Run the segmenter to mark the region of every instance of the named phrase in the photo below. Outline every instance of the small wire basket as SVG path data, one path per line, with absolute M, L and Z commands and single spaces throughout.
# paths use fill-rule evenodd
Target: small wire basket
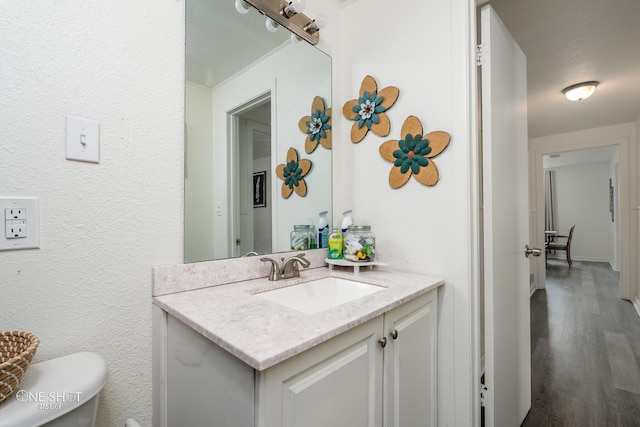
M 0 403 L 9 397 L 12 393 L 16 391 L 34 356 L 39 343 L 39 339 L 31 333 L 20 331 L 0 331 Z

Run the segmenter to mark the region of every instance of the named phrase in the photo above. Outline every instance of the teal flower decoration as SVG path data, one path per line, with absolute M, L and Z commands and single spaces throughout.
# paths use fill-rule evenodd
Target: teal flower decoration
M 293 148 L 289 148 L 287 154 L 286 163 L 278 165 L 276 168 L 276 176 L 282 180 L 283 180 L 281 191 L 283 198 L 287 198 L 295 191 L 299 196 L 304 197 L 307 191 L 307 187 L 304 178 L 310 170 L 312 165 L 311 161 L 307 159 L 298 159 L 298 152 Z
M 284 180 L 285 184 L 289 186 L 292 190 L 294 186 L 298 186 L 299 182 L 303 179 L 302 176 L 302 170 L 299 166 L 298 162 L 294 160 L 290 160 L 285 166 L 283 170 L 283 174 L 285 178 Z
M 332 127 L 327 123 L 330 117 L 325 114 L 325 111 L 316 110 L 311 116 L 311 120 L 307 122 L 308 128 L 307 132 L 310 136 L 311 140 L 316 140 L 319 142 L 321 138 L 326 137 L 326 131 Z
M 439 179 L 439 173 L 433 158 L 446 149 L 451 139 L 450 133 L 442 131 L 435 131 L 424 135 L 422 124 L 416 116 L 408 116 L 403 125 L 401 131 L 401 140 L 388 140 L 379 147 L 379 152 L 384 159 L 394 163 L 389 175 L 389 182 L 392 188 L 400 188 L 413 176 L 420 183 L 429 186 L 435 185 Z
M 328 149 L 331 149 L 332 142 L 331 127 L 331 108 L 326 108 L 323 99 L 317 95 L 312 102 L 312 112 L 311 116 L 306 116 L 301 118 L 298 123 L 299 128 L 302 132 L 307 134 L 307 138 L 305 144 L 305 150 L 308 155 L 316 149 L 319 144 Z
M 390 86 L 378 91 L 376 81 L 370 76 L 366 76 L 362 82 L 358 98 L 346 102 L 343 106 L 343 115 L 348 119 L 354 121 L 351 131 L 351 140 L 355 143 L 359 142 L 365 137 L 369 130 L 373 131 L 377 136 L 387 136 L 390 131 L 390 122 L 385 112 L 395 103 L 399 95 L 399 91 L 396 87 Z
M 384 98 L 382 96 L 378 97 L 377 95 L 377 91 L 373 91 L 370 95 L 366 90 L 363 96 L 358 99 L 359 105 L 353 106 L 351 111 L 357 113 L 354 120 L 358 122 L 358 127 L 360 128 L 365 124 L 370 130 L 373 123 L 378 124 L 380 121 L 378 114 L 384 112 L 387 108 L 381 105 Z
M 404 139 L 399 140 L 398 143 L 400 149 L 393 152 L 393 155 L 396 160 L 394 162 L 394 166 L 401 167 L 400 171 L 404 174 L 411 168 L 412 172 L 415 174 L 419 173 L 421 167 L 425 167 L 430 163 L 426 156 L 431 153 L 432 149 L 429 145 L 429 140 L 425 139 L 422 139 L 422 135 L 419 134 L 414 136 L 410 134 L 406 134 Z

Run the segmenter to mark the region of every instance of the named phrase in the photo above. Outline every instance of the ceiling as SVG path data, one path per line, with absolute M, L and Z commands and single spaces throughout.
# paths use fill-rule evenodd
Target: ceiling
M 640 114 L 640 0 L 488 0 L 527 57 L 529 136 L 533 138 L 567 132 L 635 121 Z M 582 101 L 569 102 L 560 91 L 570 85 L 589 80 L 599 80 L 600 84 L 592 97 Z
M 289 32 L 281 29 L 275 32 L 268 32 L 265 25 L 266 18 L 252 8 L 244 15 L 236 12 L 234 0 L 217 1 L 205 0 L 186 0 L 186 79 L 207 87 L 213 87 L 239 71 L 290 39 Z

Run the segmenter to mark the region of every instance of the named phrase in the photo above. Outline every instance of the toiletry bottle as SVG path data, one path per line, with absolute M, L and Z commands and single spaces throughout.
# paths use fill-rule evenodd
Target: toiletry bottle
M 329 259 L 343 259 L 343 237 L 341 232 L 338 227 L 334 227 L 332 232 L 329 236 L 328 241 L 328 249 L 329 247 L 328 256 Z
M 311 231 L 309 236 L 308 249 L 316 249 L 318 246 L 319 241 L 317 239 L 317 233 L 316 228 L 314 224 L 313 218 L 309 218 Z
M 346 233 L 349 226 L 353 224 L 352 214 L 352 210 L 347 210 L 343 212 L 343 218 L 341 228 L 342 234 Z
M 318 248 L 328 248 L 328 243 L 329 231 L 327 217 L 327 211 L 323 211 L 319 213 L 318 228 L 318 239 L 317 237 Z

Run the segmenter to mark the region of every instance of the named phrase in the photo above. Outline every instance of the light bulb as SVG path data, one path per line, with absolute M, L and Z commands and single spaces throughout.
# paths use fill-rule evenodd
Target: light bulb
M 297 43 L 301 41 L 302 40 L 299 36 L 292 32 L 290 36 L 290 39 L 292 43 Z
M 309 33 L 309 34 L 313 34 L 317 32 L 321 29 L 326 27 L 328 23 L 328 19 L 326 15 L 322 14 L 318 14 L 316 18 L 303 29 Z
M 302 13 L 306 7 L 306 0 L 293 0 L 290 2 L 288 7 L 291 12 L 292 10 L 294 14 L 297 13 Z
M 305 9 L 306 5 L 306 0 L 292 0 L 280 11 L 280 15 L 281 15 L 287 18 L 290 18 L 298 13 L 301 13 Z
M 246 3 L 242 0 L 235 0 L 235 7 L 238 13 L 242 14 L 246 14 L 249 10 L 249 6 L 245 4 Z
M 319 13 L 321 14 L 318 14 L 314 21 L 318 29 L 322 29 L 326 27 L 328 24 L 328 18 L 325 14 Z
M 276 32 L 278 28 L 279 24 L 277 22 L 270 18 L 267 18 L 265 24 L 268 31 L 272 32 Z

